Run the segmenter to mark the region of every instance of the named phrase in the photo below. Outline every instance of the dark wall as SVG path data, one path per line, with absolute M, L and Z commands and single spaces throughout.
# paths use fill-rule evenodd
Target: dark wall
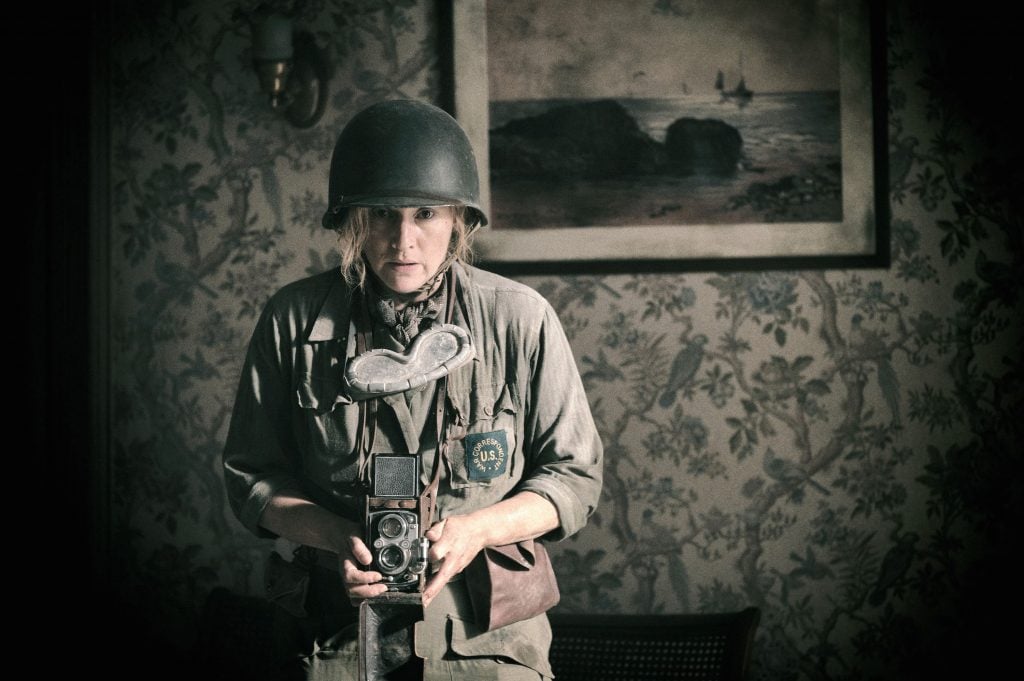
M 27 581 L 15 589 L 27 607 L 25 617 L 41 626 L 24 626 L 24 631 L 51 631 L 57 621 L 70 628 L 89 623 L 68 640 L 71 645 L 86 631 L 95 631 L 95 596 L 99 583 L 94 520 L 98 506 L 92 472 L 94 463 L 92 407 L 93 385 L 90 376 L 93 262 L 90 256 L 94 125 L 99 112 L 94 105 L 94 75 L 99 54 L 95 34 L 102 19 L 91 3 L 73 3 L 61 8 L 32 6 L 5 11 L 4 42 L 12 58 L 7 67 L 6 147 L 12 151 L 5 174 L 5 197 L 15 216 L 8 224 L 5 277 L 7 300 L 16 303 L 8 324 L 9 403 L 14 405 L 6 449 L 14 473 L 7 478 L 9 535 L 17 538 L 10 547 L 18 562 L 8 567 Z

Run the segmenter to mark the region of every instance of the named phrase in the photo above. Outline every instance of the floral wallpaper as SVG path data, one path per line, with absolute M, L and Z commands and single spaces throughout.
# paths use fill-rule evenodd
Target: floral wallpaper
M 987 604 L 1021 595 L 1009 558 L 1018 544 L 1022 492 L 1020 450 L 1023 382 L 1020 281 L 1024 272 L 1019 191 L 1024 184 L 999 137 L 956 92 L 943 46 L 929 33 L 923 4 L 907 0 L 888 7 L 888 112 L 892 266 L 887 269 L 517 277 L 547 295 L 565 324 L 606 448 L 605 490 L 598 513 L 580 535 L 551 547 L 567 612 L 654 613 L 763 609 L 752 672 L 762 679 L 907 678 L 930 667 L 948 668 L 952 648 L 990 634 Z M 219 584 L 239 593 L 261 593 L 263 560 L 275 544 L 248 536 L 228 510 L 219 473 L 220 453 L 246 344 L 261 307 L 276 287 L 335 265 L 334 242 L 319 226 L 332 141 L 348 117 L 372 101 L 395 96 L 439 100 L 439 16 L 434 2 L 313 0 L 295 5 L 299 22 L 329 54 L 332 66 L 327 113 L 317 125 L 300 131 L 273 116 L 249 65 L 249 1 L 117 2 L 111 22 L 111 392 L 112 575 L 122 598 L 138 607 L 161 642 L 187 651 L 207 592 Z

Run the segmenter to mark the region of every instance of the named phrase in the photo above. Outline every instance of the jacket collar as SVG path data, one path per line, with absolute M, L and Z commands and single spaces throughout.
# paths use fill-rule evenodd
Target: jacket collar
M 353 291 L 339 273 L 333 280 L 327 294 L 322 303 L 316 319 L 306 339 L 311 342 L 325 341 L 348 337 L 349 329 L 350 304 Z

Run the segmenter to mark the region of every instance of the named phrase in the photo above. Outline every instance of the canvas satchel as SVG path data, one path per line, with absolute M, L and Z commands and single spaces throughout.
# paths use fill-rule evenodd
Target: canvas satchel
M 469 594 L 477 625 L 488 631 L 531 618 L 547 611 L 559 602 L 560 596 L 555 575 L 547 552 L 542 544 L 531 539 L 512 544 L 496 547 L 488 547 L 481 551 L 464 570 Z

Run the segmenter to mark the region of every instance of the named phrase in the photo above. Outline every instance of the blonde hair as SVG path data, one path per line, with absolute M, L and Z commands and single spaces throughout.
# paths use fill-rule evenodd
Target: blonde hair
M 340 271 L 347 283 L 354 288 L 362 287 L 366 280 L 366 268 L 363 251 L 369 235 L 370 215 L 371 207 L 354 206 L 346 209 L 346 214 L 335 229 L 338 235 L 338 247 L 341 258 Z M 477 227 L 469 228 L 466 223 L 467 207 L 459 205 L 452 205 L 453 227 L 451 239 L 448 248 L 448 256 L 439 271 L 445 271 L 453 262 L 458 261 L 467 264 L 472 263 L 472 235 Z

